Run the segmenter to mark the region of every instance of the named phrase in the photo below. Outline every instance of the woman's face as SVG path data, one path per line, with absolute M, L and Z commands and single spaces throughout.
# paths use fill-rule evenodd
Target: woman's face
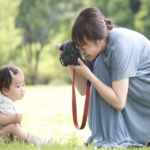
M 95 58 L 98 56 L 96 55 L 98 55 L 102 52 L 101 49 L 101 48 L 98 42 L 96 43 L 92 41 L 87 41 L 86 43 L 88 44 L 84 46 L 81 46 L 79 47 L 80 51 L 81 54 L 85 56 L 87 60 L 91 61 Z

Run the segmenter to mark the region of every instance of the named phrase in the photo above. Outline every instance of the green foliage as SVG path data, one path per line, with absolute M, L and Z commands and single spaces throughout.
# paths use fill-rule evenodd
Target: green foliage
M 117 0 L 107 0 L 103 1 L 105 0 L 100 1 L 94 0 L 92 2 L 89 0 L 87 3 L 88 6 L 93 6 L 98 7 L 106 18 L 111 18 L 113 20 L 114 24 L 121 27 L 125 27 L 133 29 L 134 28 L 133 25 L 134 22 L 132 9 L 131 9 L 130 5 L 130 1 L 128 0 L 123 1 Z
M 47 0 L 40 1 L 42 0 L 29 0 L 31 1 L 22 0 L 22 2 L 20 3 L 18 16 L 16 18 L 16 26 L 23 29 L 23 42 L 22 44 L 23 48 L 26 52 L 26 59 L 28 74 L 26 75 L 31 77 L 31 81 L 30 83 L 34 84 L 37 82 L 38 72 L 38 65 L 40 54 L 42 51 L 44 46 L 50 42 L 49 39 L 51 38 L 52 34 L 50 33 L 50 29 L 55 27 L 58 22 L 56 13 L 54 10 L 56 9 L 57 0 L 56 2 Z
M 20 30 L 16 30 L 14 22 L 15 22 L 15 17 L 17 13 L 18 9 L 17 8 L 19 4 L 19 1 L 9 0 L 6 1 L 0 0 L 0 66 L 7 64 L 14 63 L 13 59 L 11 61 L 10 58 L 15 58 L 14 57 L 14 55 L 12 54 L 15 50 L 15 49 L 20 42 L 21 40 L 20 35 L 19 37 Z
M 140 10 L 139 11 L 136 15 L 136 18 L 135 25 L 138 31 L 142 33 L 148 38 L 150 39 L 150 33 L 149 35 L 150 29 L 150 18 L 149 20 L 150 12 L 150 8 L 149 10 L 150 6 L 150 1 L 148 0 L 141 0 Z
M 71 29 L 75 19 L 78 14 L 82 9 L 86 7 L 95 6 L 99 8 L 105 16 L 107 18 L 111 18 L 115 25 L 132 29 L 139 31 L 150 39 L 150 23 L 149 19 L 150 13 L 150 4 L 149 0 L 127 0 L 123 1 L 119 0 L 101 0 L 99 1 L 95 0 L 89 1 L 91 0 L 65 0 L 63 1 L 55 0 L 5 0 L 7 1 L 0 0 L 0 66 L 8 64 L 14 64 L 21 68 L 25 74 L 26 78 L 26 84 L 49 84 L 54 83 L 56 84 L 71 83 L 70 77 L 67 69 L 61 66 L 57 52 L 56 44 L 71 39 Z
M 129 1 L 125 1 L 115 0 L 114 1 L 110 1 L 108 5 L 108 10 L 109 10 L 108 14 L 110 18 L 112 18 L 117 26 L 130 28 L 131 30 L 133 27 L 133 20 L 134 20 L 132 11 L 130 7 L 129 6 Z
M 139 11 L 141 3 L 141 1 L 139 0 L 131 0 L 133 1 L 130 0 L 129 3 L 130 3 L 130 7 L 132 10 L 133 14 L 135 14 Z
M 22 0 L 22 2 L 20 3 L 18 16 L 16 18 L 16 23 L 17 27 L 22 29 L 23 31 L 23 43 L 21 43 L 21 48 L 24 52 L 25 51 L 24 55 L 26 62 L 26 68 L 25 73 L 29 78 L 30 79 L 26 82 L 32 84 L 40 83 L 41 79 L 40 79 L 43 75 L 43 78 L 47 78 L 47 74 L 49 73 L 51 77 L 48 79 L 50 80 L 54 77 L 54 73 L 58 74 L 58 72 L 57 67 L 59 63 L 53 61 L 56 61 L 57 52 L 56 51 L 56 47 L 53 46 L 53 42 L 55 38 L 59 43 L 59 39 L 58 37 L 59 33 L 63 33 L 63 34 L 59 36 L 63 36 L 61 42 L 63 42 L 65 38 L 66 39 L 70 39 L 70 37 L 69 32 L 63 32 L 66 30 L 71 30 L 71 24 L 70 26 L 71 19 L 74 15 L 73 10 L 74 9 L 79 6 L 80 2 L 79 1 L 72 3 L 67 1 L 67 0 L 63 2 L 58 1 L 40 0 L 32 0 L 30 1 Z M 46 63 L 51 66 L 52 70 L 56 70 L 51 74 L 51 72 L 47 72 L 45 68 L 45 72 L 42 66 L 42 71 L 44 71 L 44 73 L 40 74 L 38 70 L 39 67 L 39 62 L 41 62 L 41 64 Z M 48 48 L 47 48 L 47 52 L 45 52 L 44 57 L 44 63 L 41 55 L 41 54 L 50 44 L 49 50 Z M 47 84 L 49 80 L 45 79 L 44 79 L 42 83 Z M 52 60 L 51 63 L 50 65 L 49 60 Z M 48 54 L 48 58 L 46 57 L 47 55 L 45 54 Z M 57 75 L 55 75 L 56 79 Z M 61 78 L 63 78 L 63 74 Z M 51 65 L 54 64 L 53 66 Z
M 75 148 L 79 143 L 79 139 L 77 138 L 75 133 L 72 133 L 69 139 L 68 140 L 68 144 L 70 148 L 71 149 Z

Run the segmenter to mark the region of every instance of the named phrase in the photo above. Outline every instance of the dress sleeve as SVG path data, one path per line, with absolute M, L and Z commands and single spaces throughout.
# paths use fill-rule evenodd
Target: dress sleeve
M 135 48 L 137 47 L 133 45 L 135 44 L 130 42 L 129 43 L 126 41 L 121 41 L 117 40 L 113 45 L 111 48 L 111 52 L 109 58 L 110 56 L 109 65 L 110 69 L 111 77 L 112 82 L 118 80 L 130 77 L 132 77 L 136 76 L 137 68 L 138 68 L 139 58 L 139 50 Z

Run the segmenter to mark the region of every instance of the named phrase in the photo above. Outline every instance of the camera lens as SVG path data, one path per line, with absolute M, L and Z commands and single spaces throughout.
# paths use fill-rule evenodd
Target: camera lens
M 63 53 L 60 58 L 61 63 L 63 66 L 67 66 L 71 63 L 69 55 L 67 55 L 64 53 Z

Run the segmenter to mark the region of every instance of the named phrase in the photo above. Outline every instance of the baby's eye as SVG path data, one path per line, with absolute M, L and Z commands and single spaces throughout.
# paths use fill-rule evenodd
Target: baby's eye
M 17 86 L 18 89 L 20 86 Z

